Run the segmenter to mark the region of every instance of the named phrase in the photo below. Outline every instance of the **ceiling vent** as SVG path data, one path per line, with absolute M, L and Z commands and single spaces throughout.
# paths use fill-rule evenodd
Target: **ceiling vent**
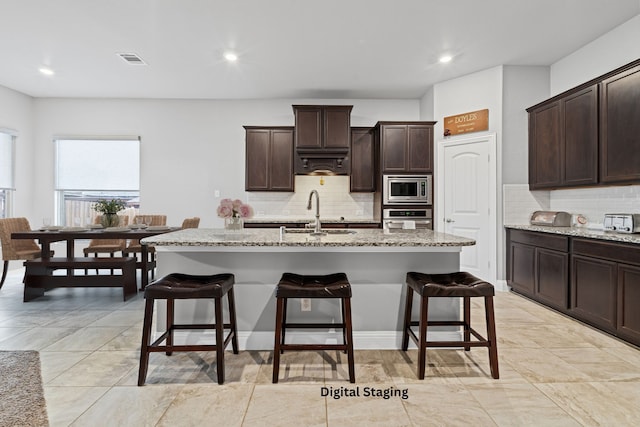
M 133 65 L 147 65 L 137 54 L 133 53 L 118 53 L 117 55 L 121 58 L 126 62 Z

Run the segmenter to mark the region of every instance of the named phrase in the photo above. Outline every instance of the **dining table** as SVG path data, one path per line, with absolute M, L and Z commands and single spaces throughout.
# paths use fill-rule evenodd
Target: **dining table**
M 144 228 L 118 227 L 113 229 L 105 228 L 59 227 L 50 227 L 30 231 L 16 232 L 11 234 L 11 239 L 30 239 L 37 240 L 41 247 L 41 259 L 48 259 L 51 255 L 51 244 L 57 242 L 66 241 L 66 256 L 70 259 L 74 258 L 75 246 L 75 240 L 102 239 L 122 239 L 137 240 L 182 229 L 179 227 L 152 227 Z M 155 261 L 148 261 L 148 245 L 141 245 L 141 261 L 137 264 L 141 271 L 141 289 L 143 289 L 149 284 L 148 275 L 149 271 L 155 267 Z

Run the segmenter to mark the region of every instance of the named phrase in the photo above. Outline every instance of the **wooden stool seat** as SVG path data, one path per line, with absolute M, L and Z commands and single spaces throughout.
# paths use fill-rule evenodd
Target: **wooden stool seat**
M 272 382 L 277 384 L 279 375 L 280 354 L 286 350 L 297 351 L 320 350 L 342 350 L 347 354 L 350 383 L 355 383 L 355 375 L 353 349 L 351 309 L 351 287 L 346 275 L 342 273 L 338 273 L 326 275 L 301 275 L 289 273 L 284 273 L 276 287 L 276 297 L 277 301 L 276 314 L 275 339 L 273 362 L 273 375 Z M 287 323 L 287 298 L 337 298 L 341 300 L 341 308 L 342 318 L 341 323 Z M 330 328 L 343 329 L 343 344 L 285 344 L 285 336 L 287 327 L 292 328 Z
M 139 386 L 144 385 L 148 368 L 149 352 L 164 352 L 169 356 L 174 351 L 216 351 L 217 373 L 218 384 L 224 384 L 224 351 L 231 341 L 234 355 L 238 353 L 237 333 L 233 284 L 235 279 L 233 274 L 199 275 L 191 275 L 174 273 L 161 278 L 144 288 L 144 296 L 146 300 L 138 381 Z M 214 299 L 215 324 L 174 324 L 174 300 L 179 299 L 200 299 L 207 298 Z M 173 345 L 174 330 L 197 330 L 214 329 L 216 334 L 215 345 Z M 167 314 L 166 331 L 150 345 L 154 302 L 157 298 L 167 300 Z M 229 318 L 229 323 L 223 322 L 222 299 L 226 293 L 228 298 Z M 224 338 L 224 329 L 229 329 L 228 335 Z M 165 345 L 161 345 L 162 341 L 166 341 Z
M 427 274 L 415 272 L 409 272 L 406 277 L 407 289 L 404 320 L 402 350 L 407 352 L 409 337 L 418 345 L 418 379 L 425 379 L 426 347 L 463 347 L 467 352 L 472 347 L 487 347 L 489 352 L 491 374 L 494 379 L 499 379 L 497 348 L 493 299 L 495 292 L 493 285 L 474 276 L 467 272 L 459 272 L 448 274 Z M 463 301 L 463 309 L 464 317 L 462 321 L 428 321 L 428 300 L 433 297 L 461 297 Z M 470 300 L 474 297 L 484 297 L 487 334 L 486 339 L 470 326 Z M 427 341 L 427 326 L 463 326 L 463 341 Z M 420 320 L 415 322 L 411 320 L 413 296 L 414 291 L 421 296 Z M 419 332 L 416 336 L 411 326 L 418 326 Z M 476 340 L 471 339 L 472 334 Z

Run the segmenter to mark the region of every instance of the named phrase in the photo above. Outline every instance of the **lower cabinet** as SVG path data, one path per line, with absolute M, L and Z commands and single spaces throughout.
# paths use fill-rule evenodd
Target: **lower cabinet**
M 531 231 L 507 229 L 507 275 L 508 283 L 515 291 L 632 343 L 640 346 L 640 245 L 620 243 L 579 237 L 571 237 Z
M 522 294 L 565 312 L 568 307 L 568 265 L 569 261 L 568 250 L 568 238 L 563 236 L 545 235 L 539 233 L 516 230 L 508 230 L 509 241 L 508 277 L 509 285 Z

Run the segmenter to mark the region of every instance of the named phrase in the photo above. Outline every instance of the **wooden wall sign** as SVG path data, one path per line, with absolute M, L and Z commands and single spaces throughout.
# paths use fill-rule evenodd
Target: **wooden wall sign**
M 444 118 L 444 136 L 449 136 L 473 132 L 484 131 L 488 130 L 488 116 L 489 110 L 485 108 L 484 110 L 480 110 L 457 115 Z

